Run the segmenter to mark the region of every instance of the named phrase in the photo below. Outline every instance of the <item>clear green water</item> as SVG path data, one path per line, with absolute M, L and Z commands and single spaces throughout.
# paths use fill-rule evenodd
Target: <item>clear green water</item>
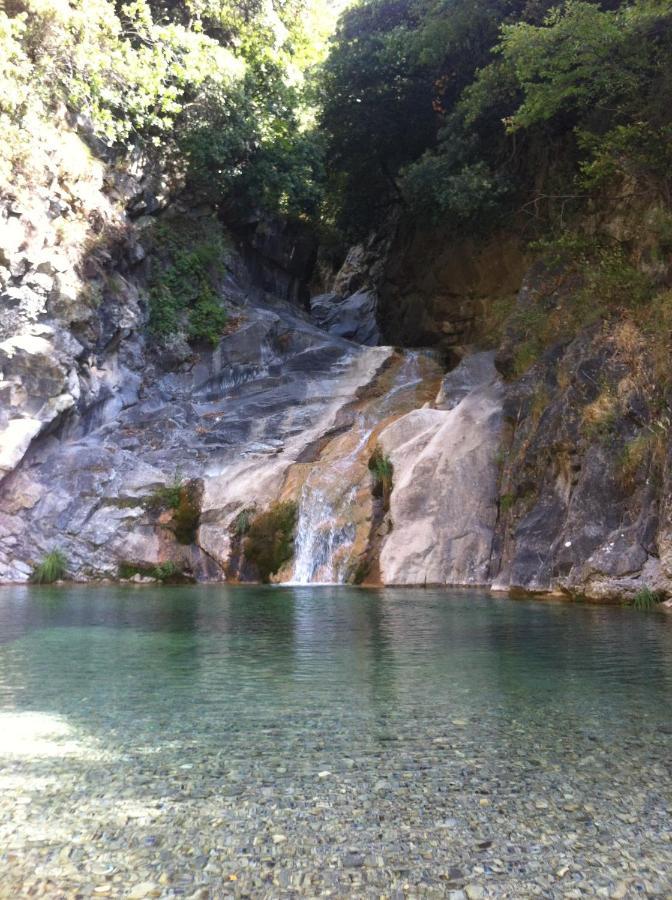
M 156 896 L 293 895 L 379 896 L 445 895 L 468 884 L 482 886 L 486 896 L 605 896 L 624 888 L 629 896 L 672 896 L 672 850 L 669 811 L 672 800 L 672 621 L 659 613 L 496 599 L 474 592 L 329 588 L 76 588 L 0 590 L 0 893 L 98 890 L 121 896 L 139 882 L 151 882 Z

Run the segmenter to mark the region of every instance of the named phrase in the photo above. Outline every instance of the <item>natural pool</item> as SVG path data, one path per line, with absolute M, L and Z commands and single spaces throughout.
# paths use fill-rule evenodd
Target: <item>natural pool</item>
M 659 613 L 498 599 L 476 592 L 331 588 L 218 588 L 7 588 L 0 590 L 0 896 L 373 897 L 672 897 L 672 621 Z

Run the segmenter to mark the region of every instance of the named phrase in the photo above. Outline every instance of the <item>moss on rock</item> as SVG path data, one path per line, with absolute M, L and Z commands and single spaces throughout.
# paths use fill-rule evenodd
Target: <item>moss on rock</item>
M 297 503 L 290 501 L 273 504 L 268 510 L 258 515 L 250 524 L 244 543 L 244 553 L 246 560 L 254 565 L 261 580 L 266 583 L 287 562 L 292 558 L 294 551 L 294 537 L 297 519 Z

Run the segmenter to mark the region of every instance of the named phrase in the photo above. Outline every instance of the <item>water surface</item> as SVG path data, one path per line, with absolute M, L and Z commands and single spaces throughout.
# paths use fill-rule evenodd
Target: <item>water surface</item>
M 672 886 L 669 808 L 672 798 L 672 621 L 657 613 L 498 599 L 476 592 L 331 588 L 5 588 L 0 596 L 0 896 L 78 892 L 85 896 L 320 896 L 445 896 L 465 888 L 491 896 L 671 896 Z

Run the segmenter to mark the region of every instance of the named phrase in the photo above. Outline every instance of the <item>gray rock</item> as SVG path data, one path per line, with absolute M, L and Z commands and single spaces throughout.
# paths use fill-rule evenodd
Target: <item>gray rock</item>
M 502 417 L 502 386 L 493 376 L 491 361 L 480 359 L 472 366 L 465 365 L 454 379 L 466 393 L 454 407 L 446 409 L 422 409 L 411 412 L 392 423 L 380 435 L 378 442 L 393 464 L 393 488 L 390 503 L 392 530 L 384 540 L 380 556 L 381 577 L 385 584 L 487 584 L 496 521 L 497 475 L 496 455 L 499 446 Z
M 494 351 L 475 353 L 468 355 L 452 370 L 444 377 L 436 399 L 436 408 L 450 410 L 459 404 L 473 389 L 475 385 L 484 385 L 493 384 L 500 380 L 494 364 L 495 355 Z
M 362 290 L 347 297 L 343 297 L 333 293 L 319 295 L 311 299 L 311 313 L 318 326 L 335 335 L 365 345 L 374 346 L 380 343 L 380 331 L 376 320 L 377 296 L 374 291 Z

